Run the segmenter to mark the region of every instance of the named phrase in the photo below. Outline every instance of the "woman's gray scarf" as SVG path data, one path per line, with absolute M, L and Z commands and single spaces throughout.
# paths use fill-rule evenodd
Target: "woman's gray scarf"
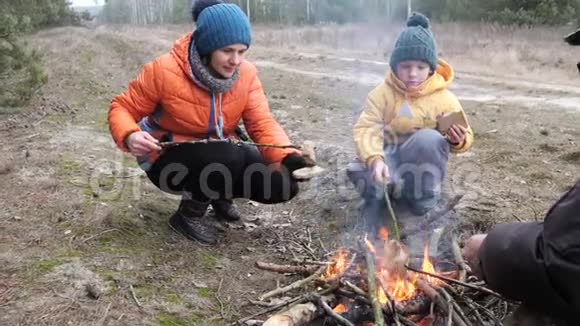
M 189 61 L 191 69 L 192 77 L 197 83 L 199 85 L 215 94 L 223 93 L 231 89 L 239 77 L 239 66 L 236 70 L 231 78 L 223 79 L 215 77 L 210 73 L 209 69 L 203 62 L 196 49 L 195 42 L 192 36 L 189 48 Z

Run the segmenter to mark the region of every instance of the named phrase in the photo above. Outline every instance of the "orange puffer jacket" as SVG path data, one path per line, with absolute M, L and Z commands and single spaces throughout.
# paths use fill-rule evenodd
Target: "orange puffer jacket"
M 108 116 L 111 133 L 119 148 L 128 151 L 124 141 L 129 134 L 143 129 L 138 122 L 146 117 L 151 117 L 150 121 L 155 121 L 155 127 L 164 132 L 150 132 L 157 139 L 170 134 L 172 141 L 182 141 L 207 138 L 210 115 L 210 93 L 196 84 L 192 78 L 188 56 L 191 32 L 177 41 L 170 52 L 145 65 L 138 77 L 130 83 L 126 91 L 112 100 Z M 243 119 L 245 127 L 250 136 L 256 143 L 286 145 L 290 144 L 289 138 L 281 126 L 272 116 L 255 65 L 245 60 L 241 65 L 239 78 L 231 89 L 221 95 L 223 115 L 223 129 L 224 137 L 236 138 L 235 129 L 241 119 Z M 294 149 L 260 148 L 262 154 L 270 163 L 278 163 L 289 153 L 301 153 Z M 149 160 L 153 162 L 159 153 L 151 153 Z M 214 130 L 211 136 L 217 138 Z

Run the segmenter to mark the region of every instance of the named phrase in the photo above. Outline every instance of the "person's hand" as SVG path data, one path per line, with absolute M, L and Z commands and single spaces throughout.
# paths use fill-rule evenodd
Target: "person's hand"
M 449 142 L 453 145 L 457 145 L 463 143 L 466 137 L 467 131 L 467 129 L 460 125 L 453 124 L 447 131 L 447 138 Z
M 311 167 L 316 165 L 316 162 L 311 159 L 309 158 L 311 157 L 293 153 L 295 154 L 290 154 L 285 157 L 282 161 L 281 164 L 287 168 L 290 173 L 294 172 L 296 170 L 307 167 Z
M 479 251 L 484 241 L 487 236 L 486 234 L 478 234 L 474 235 L 466 241 L 462 251 L 463 256 L 467 263 L 471 268 L 474 275 L 481 279 L 483 276 L 480 267 Z
M 371 176 L 373 181 L 381 185 L 386 185 L 389 180 L 390 176 L 389 169 L 383 158 L 378 158 L 373 161 L 370 164 Z
M 126 143 L 127 147 L 132 155 L 137 156 L 141 156 L 146 155 L 152 152 L 161 150 L 159 143 L 160 142 L 148 133 L 148 132 L 140 131 L 131 133 L 126 139 Z

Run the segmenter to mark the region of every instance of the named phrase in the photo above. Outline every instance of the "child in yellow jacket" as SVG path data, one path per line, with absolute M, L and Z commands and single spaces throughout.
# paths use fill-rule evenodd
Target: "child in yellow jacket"
M 401 190 L 394 194 L 396 199 L 405 203 L 415 215 L 422 215 L 435 206 L 440 196 L 442 181 L 445 175 L 449 152 L 466 152 L 473 144 L 473 133 L 470 127 L 454 124 L 442 133 L 437 130 L 438 119 L 447 114 L 458 111 L 466 122 L 465 114 L 458 100 L 447 88 L 454 79 L 454 72 L 452 67 L 442 59 L 438 59 L 436 43 L 429 27 L 430 21 L 422 14 L 415 14 L 407 20 L 407 28 L 401 32 L 397 39 L 390 58 L 390 68 L 386 74 L 385 80 L 369 93 L 365 107 L 353 129 L 355 144 L 358 156 L 357 164 L 351 164 L 347 171 L 349 177 L 359 188 L 363 183 L 363 196 L 367 204 L 381 206 L 382 191 L 377 191 L 377 185 L 390 184 Z

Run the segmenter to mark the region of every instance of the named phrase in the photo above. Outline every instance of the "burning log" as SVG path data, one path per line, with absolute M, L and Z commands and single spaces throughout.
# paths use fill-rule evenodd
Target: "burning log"
M 255 264 L 257 268 L 278 273 L 289 273 L 307 275 L 305 276 L 311 275 L 316 272 L 319 268 L 318 266 L 307 266 L 285 265 L 280 265 L 276 264 L 257 261 Z

